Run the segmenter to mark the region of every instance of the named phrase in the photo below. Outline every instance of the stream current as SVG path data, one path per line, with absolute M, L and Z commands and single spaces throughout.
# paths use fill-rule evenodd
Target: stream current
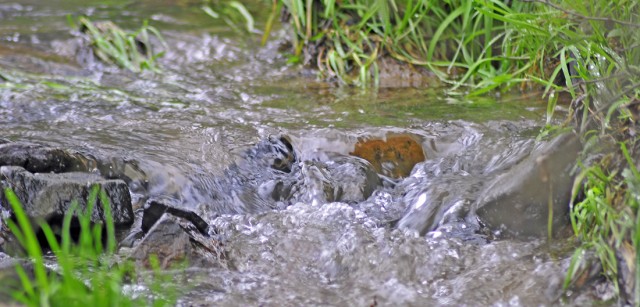
M 111 1 L 109 6 L 69 0 L 55 2 L 26 0 L 0 2 L 0 137 L 14 141 L 25 141 L 133 160 L 146 175 L 147 189 L 131 186 L 134 201 L 152 197 L 168 197 L 201 214 L 216 228 L 234 268 L 192 268 L 186 271 L 183 304 L 241 306 L 289 306 L 312 305 L 356 306 L 394 305 L 423 306 L 440 305 L 519 306 L 567 304 L 580 305 L 593 299 L 590 291 L 562 292 L 562 285 L 572 252 L 570 240 L 560 239 L 550 244 L 543 238 L 492 240 L 494 234 L 477 233 L 477 225 L 462 217 L 459 208 L 477 199 L 488 181 L 505 172 L 540 145 L 535 139 L 545 121 L 546 104 L 538 94 L 462 100 L 448 95 L 435 85 L 417 87 L 395 84 L 374 90 L 341 87 L 315 80 L 314 73 L 288 64 L 280 49 L 283 38 L 275 38 L 260 48 L 258 35 L 247 37 L 228 30 L 224 23 L 211 19 L 190 1 Z M 412 134 L 423 148 L 427 161 L 417 164 L 409 176 L 378 187 L 367 200 L 349 203 L 308 201 L 270 206 L 240 202 L 222 207 L 213 206 L 213 196 L 226 193 L 210 183 L 212 179 L 230 176 L 227 168 L 235 163 L 242 166 L 241 154 L 269 136 L 287 135 L 300 160 L 330 163 L 334 157 L 348 155 L 360 137 L 383 137 L 390 134 Z M 87 50 L 81 36 L 66 24 L 66 14 L 87 14 L 94 20 L 111 20 L 131 30 L 147 19 L 162 32 L 170 48 L 159 61 L 164 73 L 132 73 L 98 61 Z M 265 10 L 259 2 L 252 8 Z M 331 177 L 338 185 L 341 178 Z M 284 30 L 275 34 L 284 38 Z

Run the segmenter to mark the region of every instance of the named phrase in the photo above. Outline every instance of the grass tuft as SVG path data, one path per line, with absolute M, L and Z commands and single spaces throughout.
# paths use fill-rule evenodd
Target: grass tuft
M 233 1 L 226 1 L 222 2 L 216 1 L 205 1 L 205 4 L 201 8 L 206 14 L 215 19 L 221 18 L 227 25 L 235 31 L 242 34 L 249 33 L 253 33 L 255 30 L 255 23 L 252 15 L 244 5 L 240 2 L 231 0 Z
M 13 298 L 19 303 L 30 306 L 133 306 L 153 304 L 158 306 L 171 305 L 175 302 L 175 291 L 165 289 L 164 296 L 156 295 L 134 298 L 124 293 L 125 281 L 136 276 L 134 265 L 129 261 L 121 261 L 117 263 L 115 230 L 110 210 L 109 200 L 105 192 L 96 185 L 91 190 L 87 209 L 83 213 L 74 202 L 63 220 L 61 232 L 57 235 L 48 223 L 40 223 L 40 228 L 52 253 L 57 261 L 56 270 L 49 270 L 50 263 L 39 243 L 34 230 L 17 197 L 10 189 L 5 189 L 4 193 L 13 210 L 16 222 L 7 219 L 7 225 L 20 244 L 25 248 L 28 256 L 33 262 L 33 278 L 26 267 L 20 264 L 16 266 L 16 272 L 20 278 L 21 288 L 13 292 Z M 91 215 L 99 198 L 103 206 L 104 224 L 91 224 Z M 78 242 L 73 241 L 71 233 L 72 219 L 75 215 L 78 219 L 80 230 Z M 159 289 L 158 285 L 151 282 L 151 289 Z M 103 233 L 103 228 L 106 229 L 106 239 Z
M 134 32 L 128 32 L 123 30 L 115 24 L 109 21 L 101 22 L 94 22 L 86 17 L 79 17 L 75 22 L 71 17 L 67 17 L 71 26 L 89 34 L 94 53 L 99 59 L 107 63 L 112 63 L 134 72 L 139 72 L 143 70 L 149 70 L 155 72 L 161 72 L 156 60 L 164 55 L 164 51 L 156 53 L 153 52 L 153 48 L 151 42 L 151 38 L 155 37 L 162 45 L 165 50 L 169 49 L 160 32 L 154 27 L 149 25 L 147 20 L 144 21 L 142 26 Z

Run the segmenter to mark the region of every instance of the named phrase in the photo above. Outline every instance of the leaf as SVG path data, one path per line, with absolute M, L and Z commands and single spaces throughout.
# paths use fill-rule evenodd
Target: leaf
M 230 1 L 229 4 L 230 7 L 234 8 L 242 15 L 245 20 L 246 26 L 247 31 L 252 32 L 254 31 L 254 20 L 252 16 L 243 4 L 237 1 Z
M 215 19 L 217 19 L 221 16 L 216 12 L 210 7 L 205 5 L 204 5 L 201 8 L 205 13 Z

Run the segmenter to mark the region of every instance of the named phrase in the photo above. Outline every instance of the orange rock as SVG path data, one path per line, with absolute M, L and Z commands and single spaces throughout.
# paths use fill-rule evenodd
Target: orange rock
M 408 176 L 415 165 L 416 164 L 425 160 L 425 155 L 422 146 L 411 136 L 404 133 L 399 135 L 387 135 L 386 140 L 378 139 L 361 140 L 356 143 L 354 151 L 349 154 L 365 159 L 370 162 L 378 173 L 389 177 L 400 178 Z

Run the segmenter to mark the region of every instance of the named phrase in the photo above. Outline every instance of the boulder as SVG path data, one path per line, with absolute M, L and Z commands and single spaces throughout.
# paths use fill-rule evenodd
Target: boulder
M 96 174 L 72 172 L 68 173 L 32 173 L 19 166 L 0 166 L 0 185 L 3 189 L 8 188 L 12 189 L 22 204 L 26 214 L 32 219 L 49 221 L 63 218 L 73 201 L 77 201 L 80 210 L 86 210 L 88 203 L 88 198 L 93 185 L 99 185 L 109 198 L 112 217 L 115 225 L 131 225 L 134 217 L 131 205 L 131 197 L 126 183 L 121 180 L 107 180 Z M 104 222 L 103 205 L 99 200 L 91 218 L 92 222 Z M 0 199 L 0 205 L 7 209 L 11 209 L 3 193 Z
M 581 144 L 577 135 L 573 133 L 565 133 L 538 147 L 524 160 L 506 172 L 491 180 L 472 207 L 473 212 L 481 224 L 500 236 L 543 236 L 547 234 L 550 201 L 553 209 L 553 229 L 566 224 L 574 178 L 572 172 L 581 149 Z
M 350 203 L 354 203 L 361 202 L 369 198 L 377 188 L 381 186 L 382 182 L 375 169 L 368 161 L 356 157 L 344 156 L 335 159 L 333 163 L 328 163 L 328 168 L 331 175 L 334 179 L 335 185 L 337 189 L 334 201 L 338 201 Z

